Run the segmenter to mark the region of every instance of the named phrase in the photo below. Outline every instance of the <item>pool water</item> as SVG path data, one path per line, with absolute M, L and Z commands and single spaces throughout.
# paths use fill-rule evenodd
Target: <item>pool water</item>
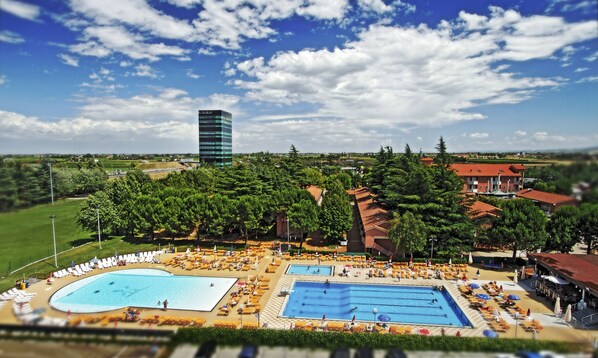
M 57 291 L 50 299 L 50 305 L 59 310 L 80 313 L 103 312 L 127 307 L 162 308 L 161 302 L 168 300 L 168 309 L 207 311 L 211 311 L 225 294 L 236 282 L 236 278 L 199 277 L 191 276 L 175 276 L 165 271 L 148 269 L 132 269 L 111 272 L 88 277 L 68 285 Z
M 306 265 L 290 264 L 285 274 L 300 275 L 310 275 L 327 276 L 331 276 L 333 273 L 333 266 L 317 265 Z
M 358 321 L 372 321 L 380 315 L 386 315 L 390 317 L 390 322 L 408 324 L 437 325 L 456 327 L 472 326 L 470 322 L 447 291 L 438 291 L 431 287 L 391 285 L 353 284 L 296 281 L 293 287 L 283 312 L 283 317 L 321 319 L 325 314 L 327 319 L 350 321 L 354 315 Z M 376 308 L 377 314 L 372 313 Z

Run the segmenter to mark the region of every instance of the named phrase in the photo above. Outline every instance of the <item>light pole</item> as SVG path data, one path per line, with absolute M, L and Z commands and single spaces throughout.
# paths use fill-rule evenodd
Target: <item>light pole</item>
M 57 259 L 56 239 L 55 234 L 55 215 L 51 215 L 49 218 L 51 219 L 52 227 L 53 241 L 54 247 L 54 251 L 55 267 L 58 268 Z
M 374 326 L 376 323 L 376 315 L 378 311 L 376 307 L 374 307 L 372 311 L 374 319 Z
M 97 217 L 98 233 L 98 237 L 99 247 L 100 251 L 102 249 L 101 244 L 101 232 L 100 223 L 99 208 L 96 208 Z
M 515 319 L 516 323 L 515 332 L 515 338 L 517 338 L 518 322 L 519 316 L 519 312 L 515 312 Z
M 434 242 L 434 241 L 438 240 L 433 238 L 428 240 L 431 242 L 431 253 L 430 258 L 433 258 Z
M 55 230 L 55 217 L 56 217 L 53 213 L 50 217 L 52 224 L 53 241 L 54 251 L 55 267 L 58 268 L 57 259 L 56 239 Z M 50 178 L 51 194 L 51 202 L 53 208 L 54 206 L 54 198 L 53 187 L 52 168 L 51 163 L 52 162 L 48 163 L 49 169 Z

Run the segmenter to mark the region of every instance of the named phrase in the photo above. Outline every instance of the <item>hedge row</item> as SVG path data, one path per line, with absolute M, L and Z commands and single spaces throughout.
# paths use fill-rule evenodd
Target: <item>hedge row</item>
M 348 253 L 349 256 L 361 255 L 365 255 L 367 259 L 372 258 L 377 261 L 388 261 L 388 257 L 384 256 L 371 255 L 370 253 Z M 450 259 L 453 264 L 468 264 L 468 258 L 454 258 Z M 440 263 L 448 263 L 450 258 L 433 258 L 432 261 L 433 264 Z M 311 250 L 304 249 L 300 250 L 302 254 L 308 254 L 323 253 L 323 251 Z M 393 258 L 393 262 L 409 262 L 411 258 L 397 258 Z M 413 258 L 413 262 L 419 263 L 423 263 L 427 262 L 427 258 Z M 296 255 L 299 251 L 299 249 L 293 248 L 288 251 L 292 255 Z M 338 253 L 338 255 L 346 255 L 343 253 Z
M 496 339 L 447 336 L 395 335 L 386 334 L 327 332 L 280 330 L 271 329 L 249 330 L 237 330 L 221 328 L 209 327 L 205 328 L 180 328 L 173 337 L 174 344 L 187 343 L 200 344 L 209 341 L 215 341 L 218 345 L 238 346 L 248 344 L 254 344 L 260 346 L 282 346 L 292 348 L 305 348 L 334 349 L 340 347 L 354 348 L 367 347 L 378 349 L 400 348 L 407 351 L 447 351 L 492 352 L 516 352 L 522 350 L 536 351 L 547 350 L 564 353 L 569 352 L 577 352 L 585 347 L 565 342 L 512 339 Z

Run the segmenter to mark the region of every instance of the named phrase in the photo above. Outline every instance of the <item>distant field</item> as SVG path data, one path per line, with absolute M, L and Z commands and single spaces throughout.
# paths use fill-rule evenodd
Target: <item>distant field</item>
M 482 159 L 468 158 L 467 163 L 477 163 L 500 164 L 519 163 L 528 166 L 546 166 L 554 164 L 557 165 L 569 165 L 574 162 L 570 160 L 532 159 L 509 158 L 499 159 Z
M 151 162 L 147 163 L 141 163 L 136 166 L 136 168 L 143 170 L 160 169 L 183 169 L 186 167 L 185 166 L 177 162 Z
M 57 246 L 57 251 L 62 251 L 92 240 L 89 233 L 77 228 L 75 221 L 75 217 L 82 203 L 82 200 L 58 200 L 54 208 L 49 204 L 40 205 L 30 208 L 0 214 L 0 275 L 5 275 L 9 270 L 13 270 L 28 263 L 47 256 L 53 254 L 52 230 L 50 216 L 56 214 L 55 222 Z

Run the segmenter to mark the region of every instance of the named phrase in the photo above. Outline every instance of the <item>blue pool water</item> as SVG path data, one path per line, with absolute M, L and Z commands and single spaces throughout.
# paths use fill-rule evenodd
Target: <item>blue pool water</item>
M 290 264 L 286 272 L 287 274 L 304 275 L 314 275 L 327 276 L 331 276 L 333 271 L 333 266 L 317 265 L 306 265 Z
M 283 316 L 293 318 L 303 318 L 322 319 L 323 315 L 328 319 L 334 319 L 350 321 L 355 314 L 357 321 L 370 321 L 374 319 L 373 308 L 377 309 L 376 318 L 381 315 L 386 315 L 390 317 L 390 322 L 408 324 L 439 325 L 457 327 L 471 326 L 470 322 L 449 294 L 445 291 L 438 291 L 430 287 L 390 285 L 355 284 L 311 282 L 296 281 L 292 289 L 288 300 L 283 312 Z
M 148 269 L 132 269 L 111 272 L 88 277 L 68 285 L 57 291 L 50 299 L 50 305 L 58 310 L 79 313 L 102 312 L 128 307 L 161 308 L 157 301 L 169 300 L 168 309 L 207 311 L 211 311 L 225 294 L 236 282 L 236 278 L 197 277 L 193 276 L 175 276 L 165 271 Z

